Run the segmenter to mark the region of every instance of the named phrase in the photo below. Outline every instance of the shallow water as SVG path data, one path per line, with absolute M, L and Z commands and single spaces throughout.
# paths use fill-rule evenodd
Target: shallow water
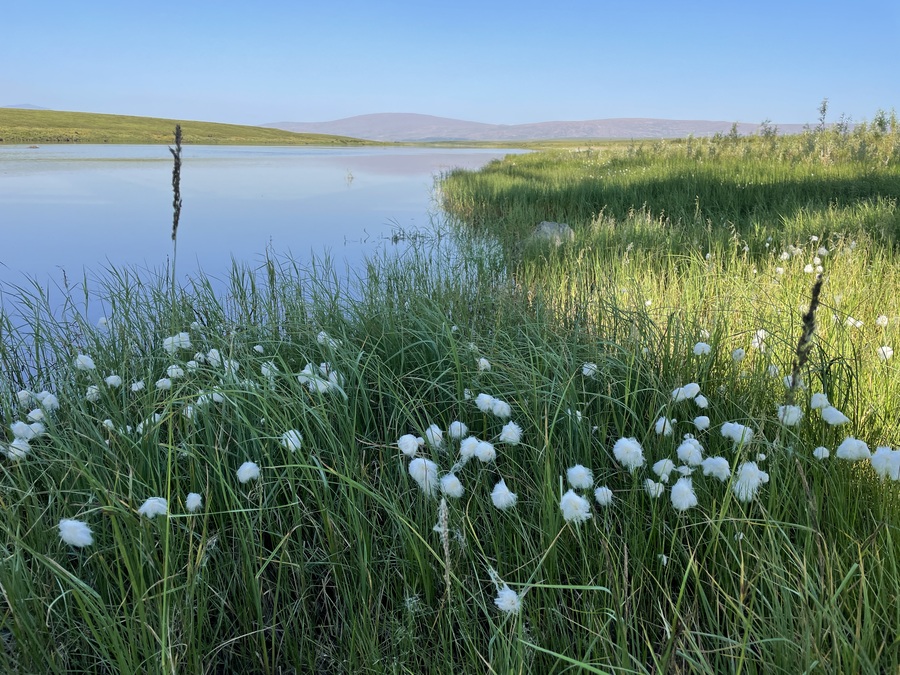
M 478 149 L 185 146 L 181 176 L 182 211 L 178 233 L 178 276 L 193 274 L 199 269 L 213 275 L 225 273 L 233 259 L 251 264 L 262 261 L 267 248 L 301 261 L 328 253 L 338 266 L 355 267 L 368 255 L 393 245 L 397 232 L 429 228 L 439 214 L 433 200 L 434 176 L 455 167 L 476 168 L 509 152 Z M 0 146 L 0 284 L 22 284 L 33 278 L 42 286 L 62 283 L 63 270 L 70 281 L 101 272 L 109 266 L 164 270 L 172 253 L 172 158 L 166 146 L 65 145 L 61 146 Z

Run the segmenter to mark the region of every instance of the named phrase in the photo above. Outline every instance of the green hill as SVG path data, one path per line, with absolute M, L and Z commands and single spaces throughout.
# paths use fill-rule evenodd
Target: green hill
M 0 144 L 71 143 L 99 144 L 108 143 L 135 144 L 167 144 L 173 142 L 174 125 L 181 124 L 184 144 L 252 145 L 379 145 L 372 142 L 341 136 L 299 133 L 259 127 L 205 122 L 144 117 L 59 111 L 0 108 Z

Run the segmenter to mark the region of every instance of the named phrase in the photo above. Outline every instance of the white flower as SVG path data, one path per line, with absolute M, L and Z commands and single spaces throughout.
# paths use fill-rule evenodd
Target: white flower
M 221 365 L 222 361 L 221 355 L 218 349 L 213 348 L 209 350 L 205 356 L 205 360 L 213 367 L 218 367 Z M 195 354 L 195 360 L 201 360 L 197 358 Z
M 478 438 L 473 436 L 470 436 L 462 440 L 460 447 L 460 454 L 463 459 L 466 460 L 470 459 L 475 456 L 476 451 L 480 442 Z
M 785 270 L 784 269 L 783 267 L 779 266 L 778 265 L 775 269 L 775 273 L 778 275 L 783 275 Z
M 889 320 L 886 315 L 879 315 L 875 321 L 876 325 L 883 328 L 888 326 Z
M 728 460 L 721 456 L 717 457 L 711 457 L 704 459 L 701 463 L 704 476 L 712 476 L 724 482 L 728 481 L 731 474 Z
M 784 386 L 789 389 L 795 388 L 798 389 L 806 389 L 807 387 L 801 376 L 798 376 L 797 381 L 795 387 L 794 379 L 792 374 L 787 375 L 783 378 Z
M 10 426 L 15 439 L 22 439 L 27 441 L 32 439 L 35 435 L 33 430 L 30 425 L 22 421 L 17 421 Z
M 733 361 L 738 362 L 742 360 L 746 356 L 746 351 L 742 348 L 736 348 L 731 354 Z
M 12 460 L 17 461 L 25 458 L 30 451 L 30 444 L 25 438 L 15 438 L 12 442 L 5 446 L 4 451 L 7 457 Z M 3 444 L 0 444 L 0 448 L 2 448 Z
M 770 364 L 767 369 L 767 374 L 769 377 L 776 378 L 780 376 L 780 370 L 778 366 L 774 364 Z
M 490 462 L 496 460 L 496 452 L 493 444 L 485 441 L 479 441 L 475 449 L 474 453 L 477 458 L 484 463 Z
M 468 401 L 472 399 L 472 393 L 470 389 L 466 388 L 465 387 L 463 394 L 464 400 Z
M 750 502 L 756 495 L 761 486 L 769 481 L 769 477 L 767 473 L 759 469 L 755 462 L 745 462 L 738 467 L 735 480 L 732 486 L 733 491 L 738 500 L 744 502 Z
M 411 434 L 405 434 L 399 438 L 397 444 L 402 453 L 408 457 L 415 457 L 419 447 L 417 437 Z
M 274 378 L 280 371 L 279 370 L 275 363 L 271 361 L 268 361 L 261 364 L 260 369 L 262 375 L 268 379 Z
M 34 422 L 41 421 L 45 420 L 45 415 L 44 411 L 40 408 L 36 408 L 27 414 L 27 420 Z
M 176 379 L 184 376 L 184 370 L 180 367 L 176 365 L 170 365 L 167 369 L 167 376 L 172 379 Z
M 878 357 L 881 361 L 885 361 L 891 358 L 894 353 L 893 349 L 889 346 L 881 346 L 877 351 Z
M 110 375 L 104 379 L 107 386 L 115 388 L 121 386 L 122 382 L 122 378 L 117 375 Z
M 419 457 L 412 460 L 408 468 L 410 475 L 416 482 L 422 490 L 428 496 L 432 496 L 435 492 L 438 486 L 438 467 L 434 462 L 426 458 Z
M 447 496 L 453 498 L 458 498 L 462 497 L 464 493 L 464 489 L 461 483 L 455 474 L 451 473 L 448 473 L 441 478 L 440 483 L 441 492 Z
M 823 446 L 819 446 L 813 450 L 813 455 L 816 459 L 823 460 L 828 458 L 830 454 L 829 450 Z
M 821 409 L 821 415 L 823 420 L 831 426 L 836 426 L 845 424 L 850 422 L 850 419 L 835 407 L 830 405 Z
M 656 482 L 649 478 L 644 480 L 644 489 L 651 498 L 659 498 L 665 491 L 665 486 L 661 483 Z
M 53 412 L 59 409 L 60 405 L 57 397 L 49 392 L 43 391 L 34 396 L 40 403 L 40 407 L 47 412 Z
M 139 514 L 151 519 L 158 515 L 165 515 L 167 512 L 167 502 L 165 498 L 157 497 L 149 497 L 138 510 Z
M 508 403 L 499 399 L 494 399 L 492 404 L 491 411 L 494 415 L 502 419 L 508 419 L 511 415 L 511 408 Z
M 467 425 L 460 421 L 455 421 L 450 424 L 448 432 L 450 437 L 455 440 L 458 440 L 462 438 L 468 433 L 468 429 Z
M 659 477 L 660 481 L 664 483 L 668 482 L 669 476 L 675 467 L 674 463 L 669 459 L 662 459 L 653 464 L 652 471 Z
M 130 387 L 132 392 L 139 392 L 145 388 L 145 384 L 143 380 L 138 380 L 140 381 L 133 382 Z
M 856 319 L 852 316 L 848 316 L 845 321 L 845 324 L 849 327 L 860 328 L 864 325 L 863 321 Z
M 703 461 L 702 453 L 703 449 L 701 444 L 694 438 L 688 435 L 678 447 L 676 451 L 679 460 L 690 466 L 697 466 Z
M 655 423 L 655 430 L 658 435 L 668 436 L 673 433 L 673 425 L 674 421 L 661 415 Z
M 246 483 L 252 480 L 258 479 L 260 475 L 260 467 L 255 463 L 251 461 L 246 461 L 237 469 L 237 478 L 242 483 Z
M 687 477 L 683 477 L 678 479 L 671 489 L 671 501 L 674 508 L 679 511 L 684 511 L 690 508 L 697 506 L 698 500 L 693 488 L 691 479 Z
M 574 522 L 578 523 L 583 522 L 591 518 L 591 514 L 590 505 L 588 501 L 570 489 L 562 497 L 560 501 L 560 506 L 564 519 L 568 522 Z
M 197 361 L 193 360 L 190 360 L 185 363 L 185 367 L 188 372 L 194 372 L 199 369 L 199 365 Z
M 491 493 L 491 499 L 495 507 L 502 510 L 506 510 L 516 505 L 517 499 L 517 495 L 509 490 L 502 477 L 494 487 Z
M 486 358 L 482 357 L 477 360 L 477 366 L 479 371 L 491 371 L 491 364 Z
M 182 415 L 188 419 L 193 419 L 196 412 L 195 406 L 191 404 L 188 404 L 183 407 L 182 411 Z
M 91 402 L 96 402 L 100 400 L 100 388 L 96 385 L 90 385 L 87 389 L 85 396 L 86 401 Z
M 669 559 L 667 555 L 665 554 L 661 553 L 657 555 L 658 559 L 663 567 L 667 567 Z
M 814 272 L 814 268 L 812 264 L 806 264 L 803 269 L 804 273 L 808 274 L 812 274 Z
M 707 355 L 711 353 L 712 348 L 708 343 L 700 341 L 696 343 L 693 348 L 693 354 L 697 356 Z
M 265 353 L 265 349 L 264 348 L 261 344 L 256 344 L 253 348 L 254 351 L 260 354 L 264 354 Z
M 443 445 L 443 431 L 435 424 L 431 424 L 426 430 L 424 436 L 429 445 L 436 448 L 441 448 Z
M 827 397 L 824 393 L 814 393 L 811 398 L 810 403 L 810 409 L 821 409 L 829 406 L 830 404 Z
M 645 462 L 641 445 L 635 438 L 621 438 L 614 444 L 613 451 L 615 458 L 627 469 L 633 473 L 635 469 L 643 466 Z
M 498 594 L 494 601 L 495 605 L 502 611 L 509 614 L 519 614 L 522 604 L 521 597 L 506 584 L 498 590 Z
M 484 393 L 479 393 L 475 400 L 476 405 L 482 413 L 487 413 L 491 412 L 495 401 L 494 397 Z
M 707 416 L 698 416 L 694 418 L 693 422 L 698 431 L 702 431 L 708 429 L 710 425 L 710 418 Z
M 155 385 L 157 390 L 167 390 L 171 389 L 172 385 L 171 379 L 167 378 L 163 378 L 158 380 Z
M 295 429 L 291 429 L 283 433 L 280 438 L 280 444 L 285 448 L 292 452 L 295 452 L 301 449 L 303 437 L 300 431 Z
M 706 396 L 702 395 L 697 395 L 694 399 L 696 406 L 701 409 L 706 409 L 708 406 L 708 400 Z
M 61 519 L 59 522 L 59 531 L 61 540 L 69 545 L 81 548 L 93 544 L 93 539 L 91 530 L 87 524 L 81 521 L 70 519 Z
M 96 324 L 98 328 L 102 328 L 107 326 L 109 321 L 107 316 L 102 316 L 100 317 L 99 317 Z
M 672 401 L 677 402 L 689 399 L 694 399 L 700 394 L 700 386 L 696 383 L 689 383 L 689 384 L 676 388 L 672 393 Z
M 579 489 L 589 489 L 593 484 L 593 478 L 591 470 L 580 464 L 577 464 L 567 469 L 567 479 L 572 488 Z
M 751 339 L 750 346 L 755 349 L 759 350 L 761 353 L 766 351 L 765 339 L 769 336 L 768 330 L 760 329 L 756 331 Z
M 92 358 L 88 355 L 78 354 L 75 361 L 75 365 L 76 369 L 85 371 L 94 370 L 96 367 L 94 362 Z
M 26 406 L 31 402 L 34 397 L 31 391 L 25 390 L 19 390 L 16 395 L 18 402 L 20 406 Z
M 721 435 L 734 441 L 735 446 L 742 444 L 749 444 L 754 436 L 754 432 L 749 427 L 733 422 L 727 422 L 722 425 L 721 431 Z
M 164 338 L 163 343 L 163 348 L 167 353 L 174 354 L 177 349 L 191 349 L 190 335 L 186 332 L 181 332 L 178 335 Z
M 499 438 L 500 442 L 516 445 L 520 443 L 522 435 L 522 428 L 514 422 L 510 421 L 503 427 Z
M 613 500 L 613 491 L 606 486 L 602 486 L 595 489 L 594 494 L 595 499 L 600 506 L 609 506 Z
M 222 359 L 222 366 L 226 373 L 231 375 L 235 375 L 239 369 L 240 365 L 238 361 L 231 359 Z
M 778 420 L 785 426 L 797 426 L 804 415 L 800 407 L 795 405 L 780 405 L 777 409 Z
M 596 377 L 598 370 L 596 363 L 590 362 L 585 362 L 582 367 L 582 373 L 584 377 L 592 378 Z
M 871 464 L 877 475 L 897 481 L 900 481 L 900 450 L 893 450 L 889 447 L 877 447 L 875 452 L 870 459 Z
M 582 421 L 583 416 L 581 411 L 579 410 L 572 411 L 572 408 L 567 408 L 566 413 L 570 418 L 574 417 L 575 421 L 579 423 Z
M 202 506 L 202 497 L 200 494 L 191 492 L 187 496 L 185 501 L 185 505 L 187 510 L 192 513 L 198 511 Z
M 847 437 L 838 447 L 836 451 L 836 457 L 852 461 L 869 459 L 871 455 L 868 446 L 864 441 L 851 437 Z

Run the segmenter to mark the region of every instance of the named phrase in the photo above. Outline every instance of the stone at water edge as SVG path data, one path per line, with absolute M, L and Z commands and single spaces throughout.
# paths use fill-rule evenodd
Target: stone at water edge
M 554 244 L 558 246 L 566 242 L 570 242 L 574 240 L 575 234 L 571 227 L 564 223 L 559 223 L 551 221 L 542 221 L 536 228 L 531 239 L 541 241 L 546 241 Z

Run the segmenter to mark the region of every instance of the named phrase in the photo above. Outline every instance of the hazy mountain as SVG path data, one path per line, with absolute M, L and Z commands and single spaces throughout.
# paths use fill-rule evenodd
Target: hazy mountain
M 689 136 L 710 136 L 716 133 L 728 134 L 733 122 L 719 121 L 631 118 L 605 119 L 579 121 L 555 121 L 513 125 L 497 125 L 409 113 L 381 113 L 357 116 L 326 122 L 279 122 L 260 125 L 295 132 L 343 135 L 378 141 L 516 141 L 562 139 L 613 139 L 672 138 Z M 738 123 L 738 132 L 743 135 L 758 133 L 759 124 Z M 779 125 L 779 133 L 799 133 L 803 127 L 797 124 Z
M 22 104 L 16 104 L 0 106 L 0 107 L 5 108 L 27 109 L 34 110 L 49 110 L 46 108 L 31 104 L 24 103 Z

